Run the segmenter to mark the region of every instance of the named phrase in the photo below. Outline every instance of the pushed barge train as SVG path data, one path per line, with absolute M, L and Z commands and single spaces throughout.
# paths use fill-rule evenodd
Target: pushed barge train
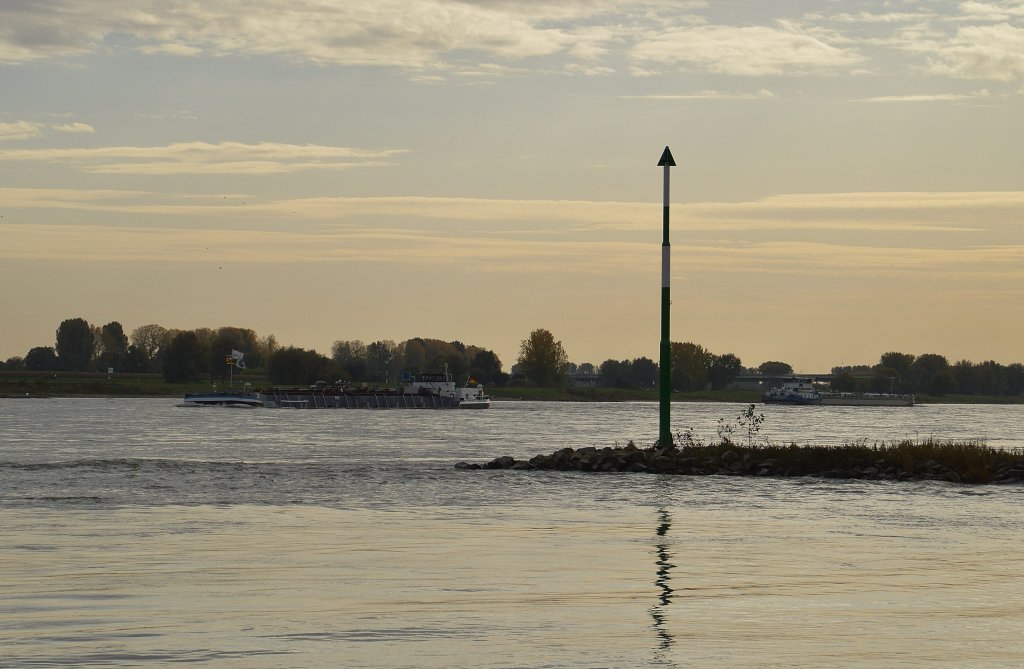
M 490 406 L 490 397 L 484 393 L 483 386 L 470 381 L 466 387 L 458 387 L 447 370 L 443 373 L 422 374 L 414 378 L 407 375 L 399 389 L 373 389 L 366 387 L 350 387 L 340 381 L 332 385 L 322 381 L 307 387 L 274 387 L 258 391 L 249 390 L 248 383 L 244 392 L 217 392 L 186 394 L 181 406 L 249 407 L 316 409 L 352 408 L 385 409 L 484 409 Z
M 484 392 L 482 385 L 458 387 L 448 373 L 436 374 L 422 374 L 397 389 L 387 389 L 351 388 L 342 384 L 331 385 L 321 383 L 305 388 L 272 388 L 255 394 L 266 408 L 329 409 L 339 408 L 400 409 L 482 409 L 490 407 L 490 398 Z
M 915 403 L 915 396 L 907 394 L 868 393 L 831 392 L 820 392 L 811 381 L 800 379 L 794 379 L 778 387 L 772 388 L 765 392 L 762 399 L 765 403 L 800 405 L 857 406 L 912 407 Z

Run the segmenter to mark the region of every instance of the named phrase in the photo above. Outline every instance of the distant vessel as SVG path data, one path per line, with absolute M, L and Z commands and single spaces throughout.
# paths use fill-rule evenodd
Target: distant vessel
M 802 405 L 855 406 L 886 406 L 891 407 L 914 406 L 915 396 L 907 394 L 838 392 L 820 392 L 811 381 L 800 379 L 793 379 L 778 387 L 770 389 L 763 394 L 762 400 L 767 403 Z
M 762 396 L 762 400 L 767 403 L 802 405 L 815 405 L 821 403 L 822 395 L 809 380 L 794 379 L 785 383 L 781 386 L 768 389 Z
M 821 394 L 821 404 L 836 406 L 887 406 L 894 407 L 901 406 L 912 407 L 915 403 L 915 396 L 910 394 L 871 393 L 827 392 Z
M 398 389 L 351 388 L 341 383 L 331 385 L 324 382 L 305 388 L 273 388 L 257 393 L 259 400 L 268 408 L 332 409 L 338 408 L 403 409 L 482 409 L 489 408 L 491 400 L 485 393 L 482 385 L 473 386 L 471 378 L 465 387 L 458 387 L 447 370 L 443 373 L 433 374 L 422 374 L 408 381 Z

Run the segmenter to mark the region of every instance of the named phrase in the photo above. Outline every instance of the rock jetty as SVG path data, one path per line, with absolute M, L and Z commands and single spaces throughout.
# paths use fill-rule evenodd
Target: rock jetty
M 605 447 L 563 448 L 549 455 L 538 455 L 525 461 L 508 456 L 499 457 L 485 464 L 457 463 L 457 469 L 548 470 L 605 473 L 644 473 L 682 475 L 709 475 L 775 477 L 809 477 L 905 481 L 937 480 L 958 483 L 1024 483 L 1024 452 L 994 449 L 974 443 L 902 442 L 890 445 L 806 446 L 743 446 L 724 441 L 723 444 L 660 448 L 656 446 L 641 448 L 631 443 L 623 447 Z

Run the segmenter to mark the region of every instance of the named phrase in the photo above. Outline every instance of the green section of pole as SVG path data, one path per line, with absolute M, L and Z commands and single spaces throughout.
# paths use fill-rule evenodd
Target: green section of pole
M 672 444 L 670 413 L 671 399 L 671 345 L 670 322 L 670 284 L 669 197 L 670 168 L 676 164 L 667 145 L 657 166 L 663 167 L 663 231 L 662 254 L 661 328 L 659 392 L 659 445 L 665 447 Z
M 659 386 L 660 390 L 659 431 L 659 444 L 664 447 L 672 443 L 670 416 L 671 396 L 671 345 L 668 330 L 670 302 L 669 287 L 663 287 L 661 312 L 662 316 L 662 334 L 660 346 L 660 379 Z

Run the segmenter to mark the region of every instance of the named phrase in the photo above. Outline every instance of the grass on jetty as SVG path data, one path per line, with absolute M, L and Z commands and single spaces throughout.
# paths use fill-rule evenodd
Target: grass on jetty
M 703 461 L 729 464 L 729 469 L 748 469 L 757 468 L 756 475 L 767 462 L 770 469 L 786 476 L 816 476 L 851 478 L 937 479 L 974 483 L 989 483 L 1016 470 L 1024 477 L 1024 454 L 1018 451 L 1009 451 L 990 448 L 982 442 L 945 442 L 933 440 L 921 441 L 906 440 L 887 444 L 848 444 L 840 446 L 757 445 L 741 446 L 725 442 L 714 445 L 692 445 L 677 449 L 685 457 L 693 457 Z

